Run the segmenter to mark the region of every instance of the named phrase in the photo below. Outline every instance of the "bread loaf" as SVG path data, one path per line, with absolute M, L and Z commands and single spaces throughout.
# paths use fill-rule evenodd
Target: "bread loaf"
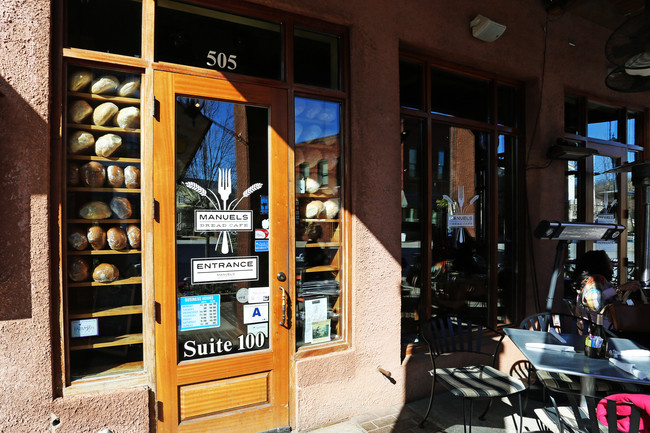
M 118 96 L 125 97 L 138 97 L 140 88 L 140 77 L 129 77 L 122 82 L 119 86 L 117 90 Z
M 122 144 L 122 140 L 120 136 L 115 134 L 110 133 L 102 136 L 98 138 L 95 144 L 95 152 L 97 156 L 109 157 L 119 149 Z
M 90 274 L 90 266 L 88 262 L 85 258 L 78 256 L 73 256 L 70 260 L 68 264 L 68 274 L 71 281 L 78 282 L 85 281 L 89 278 Z
M 77 92 L 81 91 L 92 81 L 93 77 L 93 73 L 89 70 L 78 70 L 73 72 L 69 75 L 68 86 L 68 90 L 73 92 Z
M 328 219 L 334 219 L 337 215 L 339 211 L 339 207 L 338 200 L 336 199 L 328 199 L 324 204 L 325 209 L 326 213 Z
M 106 75 L 93 80 L 91 86 L 91 92 L 94 94 L 111 94 L 115 92 L 119 85 L 119 80 L 114 76 L 110 75 Z
M 119 166 L 113 165 L 107 166 L 107 176 L 108 184 L 112 187 L 117 188 L 121 187 L 124 183 L 124 173 L 123 169 Z
M 320 183 L 315 180 L 311 178 L 307 178 L 305 183 L 306 187 L 305 188 L 308 193 L 314 193 L 318 191 L 320 187 Z
M 105 219 L 111 217 L 111 210 L 109 206 L 105 203 L 100 201 L 92 201 L 84 204 L 81 208 L 79 212 L 80 217 L 86 219 Z
M 99 282 L 112 282 L 118 279 L 119 275 L 119 270 L 115 265 L 107 263 L 102 263 L 95 268 L 92 276 L 94 281 Z
M 89 243 L 86 234 L 85 230 L 79 227 L 75 227 L 68 234 L 68 243 L 70 247 L 76 250 L 84 250 L 88 247 Z
M 80 171 L 81 181 L 82 185 L 95 188 L 96 187 L 100 187 L 104 185 L 106 178 L 106 171 L 103 165 L 95 161 L 91 161 L 81 166 Z
M 140 171 L 137 167 L 133 166 L 128 166 L 124 169 L 125 183 L 126 188 L 132 189 L 136 189 L 140 187 Z
M 92 226 L 88 228 L 87 237 L 88 241 L 94 250 L 100 250 L 106 248 L 107 236 L 106 231 L 100 226 Z
M 110 102 L 106 102 L 99 105 L 94 109 L 93 114 L 93 123 L 98 126 L 102 126 L 108 123 L 117 114 L 119 110 L 116 104 Z
M 131 204 L 127 198 L 121 197 L 114 197 L 110 203 L 110 208 L 118 219 L 125 219 L 129 218 L 132 214 L 132 209 Z
M 140 111 L 138 107 L 132 106 L 122 108 L 115 116 L 114 121 L 115 126 L 122 128 L 137 129 L 140 125 Z
M 80 169 L 78 164 L 73 162 L 69 162 L 67 168 L 67 182 L 69 186 L 76 186 L 80 185 L 80 178 L 79 169 Z
M 323 202 L 322 202 L 318 200 L 313 200 L 307 204 L 305 211 L 305 217 L 308 218 L 317 218 L 320 213 L 325 209 Z
M 111 227 L 107 233 L 107 240 L 109 248 L 113 250 L 121 250 L 127 247 L 127 234 L 125 230 L 120 227 Z
M 91 151 L 91 150 L 95 144 L 94 136 L 90 132 L 84 131 L 74 131 L 68 138 L 68 152 L 71 154 L 83 154 Z
M 139 249 L 141 244 L 141 233 L 140 228 L 136 225 L 131 224 L 127 228 L 127 233 L 128 241 L 130 246 L 135 249 Z
M 89 117 L 93 110 L 89 103 L 83 100 L 76 100 L 70 104 L 68 112 L 71 123 L 79 124 L 85 121 Z

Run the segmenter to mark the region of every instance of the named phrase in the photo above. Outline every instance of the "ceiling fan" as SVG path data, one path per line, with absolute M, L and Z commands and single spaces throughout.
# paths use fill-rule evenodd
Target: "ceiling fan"
M 606 76 L 606 84 L 610 89 L 622 92 L 641 92 L 650 90 L 650 0 L 646 0 L 644 13 L 633 17 L 626 21 L 611 34 L 606 43 L 605 50 L 606 58 L 616 67 Z

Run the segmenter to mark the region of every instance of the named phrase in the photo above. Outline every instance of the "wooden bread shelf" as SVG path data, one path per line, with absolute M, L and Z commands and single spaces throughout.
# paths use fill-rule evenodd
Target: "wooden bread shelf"
M 114 250 L 108 249 L 94 250 L 69 250 L 67 255 L 79 255 L 83 256 L 88 255 L 114 255 L 135 254 L 140 254 L 142 250 L 138 249 L 132 249 Z
M 103 192 L 124 193 L 128 193 L 137 194 L 141 193 L 141 189 L 129 188 L 125 188 L 103 187 L 68 187 L 68 192 Z
M 76 124 L 70 123 L 67 125 L 68 129 L 74 129 L 91 131 L 96 132 L 104 132 L 139 134 L 140 134 L 140 129 L 123 128 L 112 126 L 102 126 L 86 124 Z
M 76 282 L 69 282 L 67 287 L 91 287 L 104 286 L 125 285 L 142 284 L 142 277 L 131 277 L 129 278 L 121 279 L 111 282 L 107 282 L 105 283 L 92 281 Z
M 142 221 L 139 219 L 85 219 L 80 218 L 76 219 L 69 219 L 66 221 L 70 224 L 91 224 L 95 223 L 108 224 L 124 224 L 139 223 Z
M 341 243 L 337 242 L 317 242 L 313 243 L 309 243 L 305 244 L 305 248 L 314 248 L 339 247 Z
M 104 102 L 113 102 L 117 104 L 124 104 L 131 105 L 135 104 L 140 105 L 140 99 L 137 98 L 95 94 L 89 93 L 76 92 L 68 91 L 68 97 L 77 98 L 91 101 Z
M 323 199 L 337 198 L 339 197 L 338 193 L 327 194 L 325 193 L 297 193 L 294 195 L 298 198 L 325 198 Z
M 142 161 L 138 158 L 118 157 L 103 157 L 91 155 L 68 155 L 68 159 L 72 160 L 89 161 L 98 161 L 111 162 L 134 163 L 139 163 Z
M 102 317 L 108 317 L 124 315 L 129 315 L 142 314 L 142 305 L 128 305 L 124 306 L 101 309 L 93 311 L 85 311 L 71 312 L 69 315 L 69 319 L 80 319 Z
M 137 334 L 129 334 L 111 337 L 87 337 L 80 340 L 82 341 L 71 341 L 70 346 L 70 351 L 92 349 L 139 344 L 143 342 L 143 335 L 139 333 Z
M 339 219 L 328 219 L 310 218 L 301 218 L 300 221 L 307 222 L 325 222 L 338 223 L 339 221 Z
M 323 265 L 325 266 L 319 266 L 307 268 L 305 268 L 305 272 L 308 273 L 316 272 L 339 271 L 340 269 L 339 267 L 333 266 Z
M 136 361 L 132 362 L 129 362 L 116 365 L 102 365 L 84 370 L 82 374 L 75 375 L 71 377 L 72 381 L 91 378 L 93 379 L 107 376 L 140 371 L 144 369 L 144 363 L 141 361 Z

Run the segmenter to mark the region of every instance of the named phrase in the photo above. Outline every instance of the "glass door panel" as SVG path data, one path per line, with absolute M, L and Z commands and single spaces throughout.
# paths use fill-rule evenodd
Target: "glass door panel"
M 595 155 L 593 161 L 594 166 L 593 209 L 594 210 L 593 221 L 601 223 L 618 223 L 619 219 L 619 194 L 616 173 L 605 173 L 618 165 L 615 158 Z M 613 241 L 595 241 L 593 249 L 606 251 L 610 258 L 616 263 L 618 262 L 618 253 L 617 242 Z M 617 279 L 617 267 L 615 265 L 614 278 Z

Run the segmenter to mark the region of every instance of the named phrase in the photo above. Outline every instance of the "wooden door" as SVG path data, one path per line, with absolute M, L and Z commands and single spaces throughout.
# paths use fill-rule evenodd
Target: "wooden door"
M 288 365 L 289 319 L 283 320 L 289 289 L 283 275 L 288 275 L 289 234 L 286 123 L 287 96 L 284 90 L 165 72 L 155 72 L 156 117 L 154 121 L 154 267 L 156 310 L 156 352 L 158 428 L 162 432 L 259 432 L 288 426 Z

